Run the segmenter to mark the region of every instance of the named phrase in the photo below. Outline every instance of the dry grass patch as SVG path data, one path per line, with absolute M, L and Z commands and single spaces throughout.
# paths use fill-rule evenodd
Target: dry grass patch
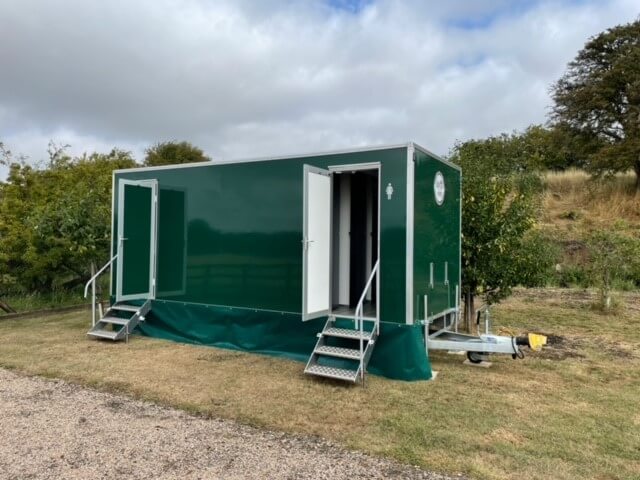
M 399 382 L 370 376 L 365 389 L 304 377 L 302 363 L 253 354 L 136 337 L 127 345 L 88 340 L 85 336 L 88 321 L 86 313 L 39 319 L 0 321 L 0 365 L 27 373 L 57 377 L 107 390 L 113 390 L 206 415 L 228 418 L 272 429 L 323 436 L 355 448 L 437 470 L 464 473 L 480 478 L 638 478 L 640 474 L 640 437 L 636 426 L 640 377 L 640 358 L 636 347 L 640 342 L 640 319 L 626 311 L 616 318 L 604 317 L 590 310 L 584 295 L 525 291 L 494 310 L 495 324 L 515 331 L 538 330 L 564 338 L 582 355 L 551 359 L 537 353 L 520 362 L 498 357 L 489 370 L 464 367 L 461 356 L 438 353 L 431 356 L 434 368 L 440 372 L 436 382 Z M 639 295 L 627 297 L 628 305 L 640 305 Z M 631 354 L 623 359 L 614 352 L 615 347 Z
M 594 180 L 585 172 L 580 170 L 570 170 L 563 172 L 549 172 L 545 174 L 544 181 L 546 189 L 543 203 L 542 222 L 544 226 L 572 231 L 572 227 L 584 228 L 588 230 L 610 226 L 622 219 L 630 224 L 630 228 L 640 229 L 640 196 L 635 189 L 635 177 L 633 173 L 618 174 L 611 178 Z

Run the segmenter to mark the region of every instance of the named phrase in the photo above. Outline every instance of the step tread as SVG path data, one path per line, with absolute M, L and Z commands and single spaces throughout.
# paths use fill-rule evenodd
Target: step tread
M 324 366 L 322 365 L 315 364 L 309 366 L 305 369 L 305 373 L 331 378 L 356 382 L 358 377 L 358 371 L 354 370 L 341 368 Z
M 141 306 L 136 306 L 125 304 L 117 304 L 117 303 L 109 307 L 112 309 L 131 312 L 136 312 L 142 308 Z
M 118 331 L 111 331 L 96 329 L 98 330 L 92 330 L 87 333 L 87 335 L 114 340 L 115 340 L 119 333 Z
M 330 327 L 323 330 L 322 334 L 329 336 L 333 336 L 337 337 L 357 339 L 361 338 L 360 331 L 358 330 L 334 327 Z M 365 340 L 370 340 L 372 336 L 372 332 L 364 331 L 362 337 Z
M 317 347 L 314 352 L 319 354 L 336 357 L 351 359 L 360 360 L 360 353 L 359 349 L 355 349 L 339 347 L 324 345 Z
M 128 324 L 131 320 L 130 318 L 123 318 L 108 316 L 103 317 L 99 320 L 106 323 L 108 323 L 120 325 L 124 325 Z

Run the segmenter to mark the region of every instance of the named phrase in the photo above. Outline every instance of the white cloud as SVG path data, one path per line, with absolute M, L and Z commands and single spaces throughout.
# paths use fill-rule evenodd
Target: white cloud
M 129 2 L 8 0 L 0 3 L 0 142 L 35 159 L 45 157 L 47 140 L 73 144 L 73 152 L 108 150 L 114 145 L 141 155 L 145 146 L 161 140 L 186 139 L 205 149 L 214 158 L 256 156 L 415 140 L 437 152 L 445 153 L 455 140 L 498 133 L 544 121 L 549 100 L 548 89 L 589 36 L 616 24 L 634 20 L 639 12 L 635 1 L 628 0 L 601 2 L 437 2 L 378 0 L 356 13 L 331 8 L 327 3 L 286 0 L 249 1 L 161 0 Z M 476 23 L 479 28 L 459 28 Z

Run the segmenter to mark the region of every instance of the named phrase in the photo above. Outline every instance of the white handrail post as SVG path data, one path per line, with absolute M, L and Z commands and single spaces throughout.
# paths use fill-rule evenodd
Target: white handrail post
M 95 326 L 96 322 L 96 292 L 95 279 L 92 283 L 92 325 Z
M 354 320 L 356 324 L 355 328 L 358 328 L 359 323 L 360 339 L 360 374 L 363 386 L 364 386 L 364 343 L 363 339 L 364 333 L 364 301 L 367 293 L 371 287 L 373 279 L 378 273 L 379 263 L 379 258 L 374 267 L 366 284 L 363 292 L 356 307 L 355 316 Z M 371 340 L 373 337 L 374 329 L 377 336 L 379 333 L 379 312 L 376 308 L 376 315 L 373 328 L 371 332 Z
M 95 326 L 96 322 L 95 303 L 95 292 L 96 290 L 95 285 L 95 281 L 94 277 L 96 273 L 96 268 L 93 261 L 91 263 L 91 271 L 92 299 L 92 326 Z
M 357 317 L 359 314 L 360 322 L 360 340 L 359 338 L 360 346 L 360 365 L 361 379 L 364 386 L 364 364 L 363 360 L 364 352 L 363 350 L 364 348 L 363 333 L 364 335 L 363 320 L 363 305 L 360 305 L 360 309 L 359 313 L 356 313 Z
M 456 310 L 455 315 L 455 331 L 457 334 L 458 330 L 458 325 L 460 318 L 460 306 L 459 287 L 456 283 L 455 294 L 455 306 Z
M 95 326 L 96 322 L 96 280 L 113 262 L 117 258 L 118 254 L 115 254 L 104 266 L 95 273 L 94 272 L 95 268 L 92 262 L 91 271 L 92 275 L 89 281 L 86 283 L 84 291 L 84 298 L 86 298 L 88 294 L 88 289 L 91 284 L 92 290 L 92 299 L 91 303 L 92 313 L 92 325 Z

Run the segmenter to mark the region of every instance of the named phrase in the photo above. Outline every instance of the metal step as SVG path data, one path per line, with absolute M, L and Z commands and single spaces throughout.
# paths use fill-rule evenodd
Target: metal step
M 130 322 L 131 318 L 122 318 L 110 316 L 106 316 L 102 318 L 99 321 L 112 324 L 121 325 L 125 325 Z
M 142 306 L 136 306 L 125 304 L 115 304 L 107 310 L 106 315 L 97 321 L 96 324 L 87 334 L 93 337 L 109 339 L 114 341 L 123 340 L 128 341 L 129 336 L 140 322 L 145 320 L 145 316 L 151 309 L 151 300 L 147 299 Z M 113 315 L 113 311 L 118 311 L 129 312 L 130 318 L 124 318 Z M 120 327 L 113 330 L 102 329 L 109 324 Z
M 116 303 L 110 307 L 112 309 L 131 312 L 136 312 L 142 308 L 139 306 L 130 305 L 126 304 L 120 304 Z
M 329 328 L 325 328 L 322 333 L 323 335 L 343 338 L 356 339 L 361 339 L 360 330 L 347 329 L 343 328 L 331 327 Z M 372 336 L 372 332 L 366 331 L 362 331 L 362 338 L 366 341 L 370 340 Z
M 117 336 L 118 336 L 120 332 L 118 331 L 110 331 L 106 330 L 96 329 L 97 330 L 92 330 L 87 333 L 87 335 L 96 337 L 109 339 L 111 340 L 115 340 Z
M 316 364 L 307 366 L 305 373 L 311 374 L 324 377 L 348 381 L 355 383 L 358 378 L 358 370 L 345 369 L 341 368 L 324 366 Z
M 361 373 L 366 373 L 366 369 L 378 336 L 375 327 L 371 330 L 363 330 L 362 335 L 359 329 L 354 329 L 335 327 L 335 321 L 334 317 L 329 317 L 323 329 L 318 335 L 317 342 L 310 356 L 304 371 L 308 374 L 357 383 Z M 363 346 L 362 356 L 359 348 L 347 348 L 343 346 L 326 345 L 327 337 L 357 340 L 362 340 Z M 353 369 L 335 367 L 319 364 L 319 360 L 329 357 L 351 360 L 357 362 Z
M 354 349 L 339 347 L 324 345 L 320 345 L 315 348 L 314 353 L 329 356 L 348 359 L 359 360 L 360 358 L 360 352 L 358 349 Z

